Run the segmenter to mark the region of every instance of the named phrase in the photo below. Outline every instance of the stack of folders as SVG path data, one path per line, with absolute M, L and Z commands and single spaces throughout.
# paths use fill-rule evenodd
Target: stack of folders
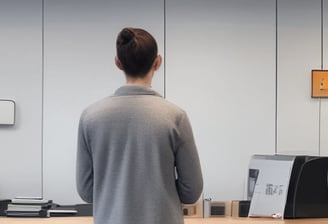
M 47 200 L 40 198 L 15 198 L 10 201 L 12 202 L 8 204 L 8 207 L 6 211 L 6 215 L 12 217 L 49 217 L 49 213 L 48 211 L 52 206 L 52 200 Z

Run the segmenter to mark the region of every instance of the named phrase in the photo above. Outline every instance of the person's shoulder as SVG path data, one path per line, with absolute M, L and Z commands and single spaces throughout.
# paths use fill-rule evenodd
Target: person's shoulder
M 83 110 L 81 115 L 81 119 L 88 120 L 100 111 L 102 111 L 104 106 L 105 107 L 108 104 L 111 98 L 112 97 L 105 97 L 90 104 Z
M 186 111 L 182 107 L 175 103 L 167 99 L 162 98 L 162 103 L 166 109 L 172 113 L 176 114 L 177 115 L 186 115 Z
M 181 112 L 184 112 L 184 109 L 180 106 L 171 101 L 170 101 L 166 99 L 164 99 L 165 101 L 168 105 L 169 106 Z

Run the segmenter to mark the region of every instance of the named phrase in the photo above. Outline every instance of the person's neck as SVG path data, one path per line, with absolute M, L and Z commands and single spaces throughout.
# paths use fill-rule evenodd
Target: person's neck
M 126 76 L 126 84 L 129 85 L 135 85 L 151 87 L 151 80 L 152 82 L 151 76 L 148 75 L 143 78 L 137 78 Z
M 129 85 L 135 85 L 144 86 L 151 87 L 151 83 L 146 80 L 140 79 L 142 80 L 138 80 L 134 79 L 135 80 L 127 80 L 126 84 Z

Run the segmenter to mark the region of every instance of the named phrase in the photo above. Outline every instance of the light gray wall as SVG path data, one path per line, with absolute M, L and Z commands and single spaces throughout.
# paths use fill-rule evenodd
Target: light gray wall
M 182 0 L 178 1 L 168 1 L 167 18 L 167 98 L 186 109 L 192 122 L 201 158 L 205 184 L 204 196 L 220 200 L 243 199 L 246 172 L 250 156 L 255 153 L 261 153 L 270 154 L 274 153 L 275 113 L 275 1 L 266 0 L 262 1 L 251 0 L 245 1 L 235 1 L 227 0 L 213 1 Z
M 320 151 L 321 155 L 328 156 L 328 100 L 326 99 L 323 99 L 319 100 L 319 107 L 321 107 L 320 114 Z M 328 38 L 327 40 L 328 32 L 328 4 L 327 0 L 325 0 L 324 3 L 324 7 L 323 9 L 325 13 L 323 15 L 323 23 L 324 27 L 323 32 L 323 59 L 323 66 L 322 64 L 323 69 L 328 69 Z
M 8 99 L 16 101 L 16 125 L 7 127 L 3 126 L 0 127 L 0 198 L 11 198 L 18 195 L 26 195 L 39 196 L 41 193 L 41 117 L 42 102 L 41 73 L 42 68 L 41 51 L 41 0 L 18 1 L 17 0 L 0 1 L 0 99 Z
M 327 66 L 327 40 L 321 46 L 321 1 L 278 0 L 278 29 L 276 29 L 276 0 L 225 0 L 213 1 L 179 0 L 122 0 L 114 2 L 102 0 L 79 0 L 45 1 L 44 20 L 44 43 L 42 36 L 41 0 L 2 0 L 0 4 L 0 26 L 2 34 L 0 44 L 0 98 L 14 99 L 17 104 L 17 121 L 15 127 L 0 127 L 0 178 L 0 198 L 11 198 L 18 195 L 31 196 L 43 196 L 58 203 L 68 204 L 81 202 L 75 190 L 75 160 L 77 125 L 80 114 L 87 105 L 110 94 L 124 82 L 123 75 L 114 65 L 116 34 L 125 26 L 143 27 L 153 33 L 159 44 L 161 55 L 166 56 L 164 65 L 155 76 L 153 88 L 186 110 L 192 123 L 203 169 L 205 183 L 204 196 L 219 200 L 243 199 L 248 163 L 251 155 L 256 153 L 267 154 L 282 153 L 328 155 L 328 104 L 326 99 L 314 99 L 310 98 L 311 70 Z M 324 34 L 327 33 L 328 8 L 324 3 Z M 42 42 L 44 46 L 44 76 L 42 76 Z M 42 150 L 42 110 L 44 110 L 43 145 Z M 322 59 L 321 50 L 325 53 Z
M 278 127 L 278 153 L 306 153 L 315 155 L 319 153 L 319 106 L 318 99 L 311 99 L 311 69 L 321 69 L 321 0 L 305 1 L 296 1 L 289 0 L 285 1 L 279 1 L 278 28 Z

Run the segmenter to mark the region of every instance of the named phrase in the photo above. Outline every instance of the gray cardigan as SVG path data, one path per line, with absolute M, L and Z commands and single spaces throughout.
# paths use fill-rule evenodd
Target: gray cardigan
M 82 199 L 94 205 L 94 224 L 183 224 L 183 217 L 181 203 L 188 204 L 196 202 L 202 193 L 203 183 L 199 159 L 191 127 L 186 113 L 178 107 L 167 101 L 152 89 L 142 86 L 123 86 L 116 91 L 114 96 L 108 97 L 88 107 L 82 114 L 80 120 L 78 134 L 77 167 L 77 190 Z

